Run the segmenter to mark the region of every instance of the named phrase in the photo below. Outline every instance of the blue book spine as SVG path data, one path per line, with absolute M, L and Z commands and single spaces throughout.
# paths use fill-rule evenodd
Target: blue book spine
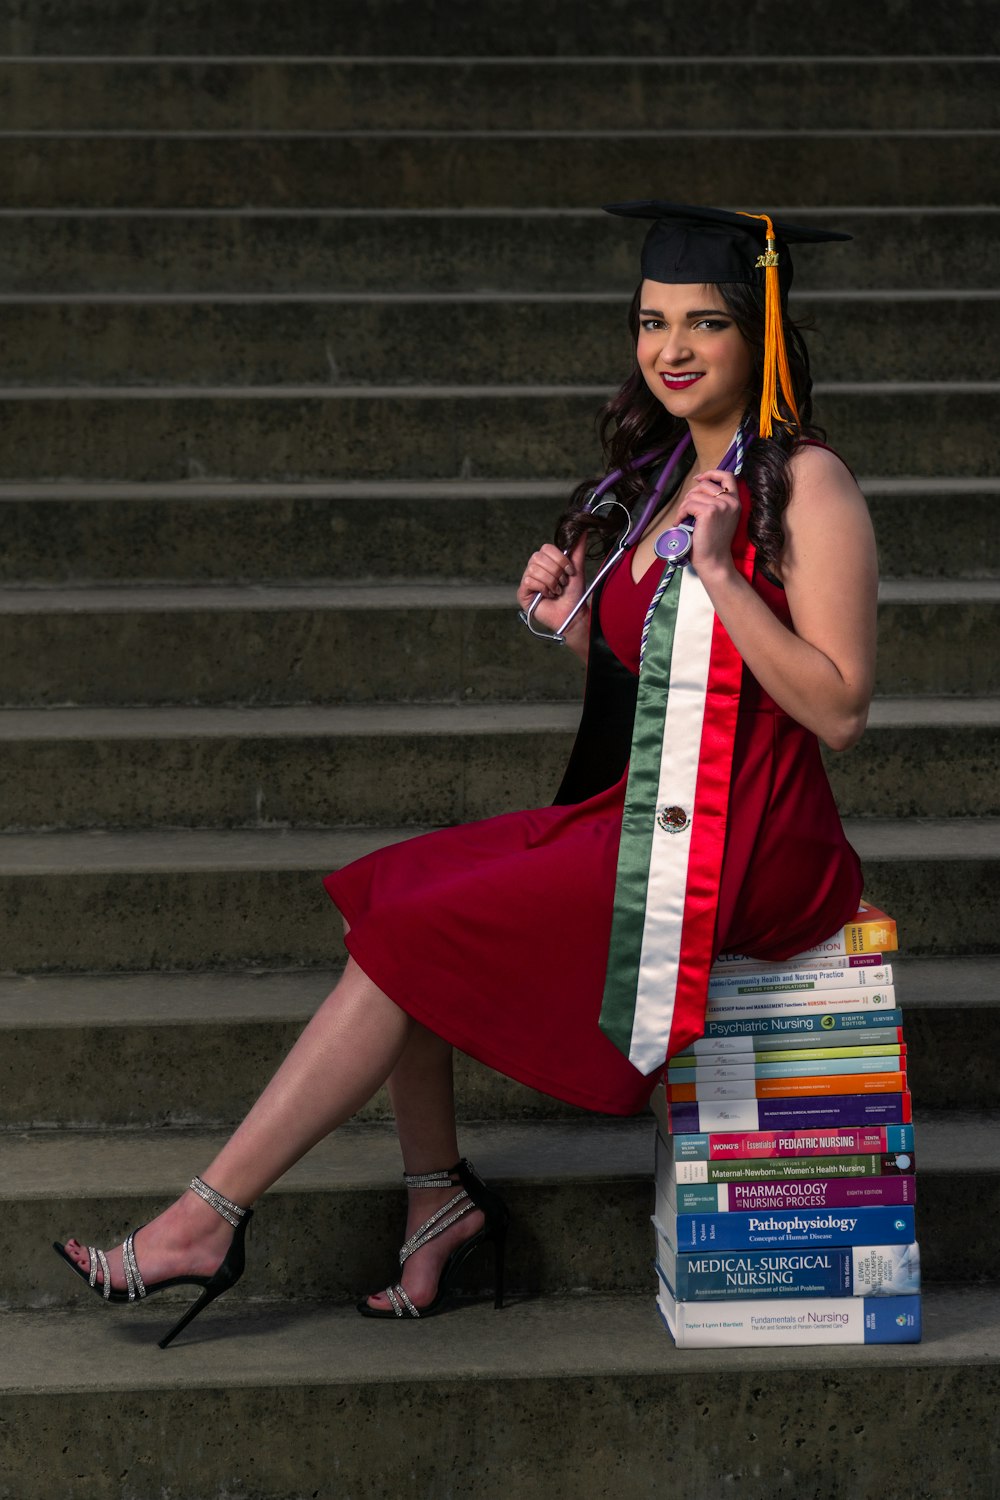
M 894 1298 L 865 1298 L 863 1302 L 865 1337 L 865 1344 L 919 1342 L 921 1337 L 921 1300 L 919 1294 Z
M 915 1214 L 912 1206 L 881 1206 L 855 1209 L 831 1209 L 763 1210 L 756 1213 L 723 1213 L 679 1214 L 665 1226 L 678 1252 L 687 1251 L 767 1248 L 775 1246 L 837 1246 L 909 1244 L 915 1240 Z
M 745 1298 L 823 1296 L 863 1297 L 909 1295 L 920 1291 L 920 1265 L 917 1245 L 816 1249 L 812 1250 L 673 1253 L 658 1234 L 658 1270 L 678 1301 L 741 1300 Z
M 703 1037 L 710 1039 L 734 1036 L 788 1036 L 839 1033 L 847 1031 L 864 1031 L 869 1029 L 902 1027 L 904 1014 L 899 1007 L 880 1011 L 839 1012 L 723 1020 L 707 1023 Z

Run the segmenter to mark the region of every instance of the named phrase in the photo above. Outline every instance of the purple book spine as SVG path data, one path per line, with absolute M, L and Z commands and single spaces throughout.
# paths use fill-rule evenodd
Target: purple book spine
M 891 1093 L 880 1095 L 852 1095 L 746 1100 L 681 1102 L 669 1104 L 670 1131 L 675 1134 L 771 1130 L 793 1131 L 832 1127 L 838 1128 L 909 1123 L 911 1116 L 909 1094 Z
M 915 1178 L 910 1176 L 857 1179 L 827 1179 L 815 1181 L 790 1181 L 742 1183 L 727 1183 L 728 1207 L 730 1211 L 752 1211 L 767 1207 L 786 1207 L 791 1208 L 896 1205 L 913 1205 L 916 1195 Z

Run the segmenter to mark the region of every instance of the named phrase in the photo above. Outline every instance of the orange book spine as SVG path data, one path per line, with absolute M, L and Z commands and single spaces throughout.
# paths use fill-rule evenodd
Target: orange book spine
M 897 927 L 895 920 L 876 908 L 868 906 L 860 920 L 846 923 L 843 930 L 846 955 L 858 955 L 894 951 L 898 949 Z
M 848 1094 L 899 1093 L 907 1089 L 907 1074 L 903 1071 L 891 1073 L 826 1075 L 770 1079 L 746 1079 L 723 1084 L 716 1083 L 694 1084 L 666 1084 L 667 1099 L 672 1103 L 716 1101 L 728 1099 L 775 1098 Z

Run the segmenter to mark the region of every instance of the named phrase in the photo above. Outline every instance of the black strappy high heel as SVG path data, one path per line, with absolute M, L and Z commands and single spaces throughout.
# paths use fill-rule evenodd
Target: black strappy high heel
M 169 1278 L 148 1285 L 143 1282 L 134 1249 L 135 1231 L 130 1232 L 123 1243 L 122 1254 L 126 1290 L 115 1290 L 111 1284 L 111 1274 L 106 1252 L 88 1245 L 89 1273 L 76 1264 L 60 1243 L 54 1241 L 53 1248 L 74 1272 L 86 1281 L 98 1297 L 108 1304 L 133 1303 L 165 1289 L 181 1285 L 194 1285 L 202 1288 L 201 1294 L 159 1342 L 159 1348 L 166 1348 L 187 1325 L 209 1304 L 239 1281 L 245 1267 L 245 1234 L 254 1211 L 239 1206 L 210 1187 L 198 1176 L 188 1185 L 235 1229 L 226 1257 L 212 1276 L 182 1276 Z M 102 1277 L 101 1284 L 97 1282 L 98 1268 Z
M 467 1259 L 484 1245 L 492 1242 L 494 1254 L 494 1308 L 503 1307 L 505 1242 L 510 1215 L 502 1198 L 482 1181 L 469 1161 L 463 1158 L 452 1168 L 424 1174 L 403 1174 L 406 1188 L 438 1188 L 459 1187 L 459 1191 L 419 1227 L 401 1248 L 399 1256 L 400 1268 L 413 1253 L 474 1209 L 482 1210 L 486 1221 L 482 1229 L 452 1252 L 441 1271 L 436 1295 L 429 1305 L 419 1308 L 414 1305 L 400 1282 L 383 1290 L 391 1305 L 388 1309 L 373 1308 L 365 1298 L 356 1305 L 361 1316 L 384 1319 L 425 1318 L 443 1311 L 455 1278 Z

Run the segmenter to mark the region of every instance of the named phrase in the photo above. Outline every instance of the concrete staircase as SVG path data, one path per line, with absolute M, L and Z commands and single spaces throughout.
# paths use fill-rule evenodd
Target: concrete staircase
M 1000 1293 L 994 1233 L 1000 1206 L 997 787 L 1000 485 L 989 446 L 1000 373 L 985 366 L 1000 324 L 1000 206 L 982 200 L 996 138 L 992 6 L 975 0 L 940 8 L 792 0 L 419 7 L 383 0 L 178 7 L 86 0 L 50 9 L 14 0 L 0 21 L 2 349 L 0 755 L 1 1292 L 5 1313 L 0 1500 L 296 1500 L 301 1497 L 650 1497 L 847 1500 L 997 1496 Z M 513 1305 L 500 1316 L 480 1302 L 409 1330 L 358 1320 L 349 1303 L 391 1271 L 402 1223 L 398 1159 L 384 1098 L 293 1170 L 260 1205 L 244 1282 L 167 1354 L 154 1348 L 172 1304 L 108 1314 L 47 1250 L 53 1234 L 112 1237 L 158 1211 L 241 1115 L 337 972 L 340 930 L 318 876 L 366 850 L 421 829 L 548 800 L 571 742 L 581 681 L 573 663 L 527 640 L 513 616 L 512 582 L 578 475 L 594 468 L 593 414 L 628 359 L 622 312 L 634 279 L 636 239 L 593 205 L 661 192 L 696 201 L 764 206 L 854 231 L 856 243 L 800 258 L 795 306 L 817 320 L 818 412 L 870 495 L 883 561 L 878 698 L 865 742 L 830 768 L 873 898 L 898 916 L 918 1125 L 927 1333 L 918 1348 L 676 1352 L 652 1311 L 650 1123 L 590 1117 L 458 1059 L 464 1149 L 511 1200 Z

